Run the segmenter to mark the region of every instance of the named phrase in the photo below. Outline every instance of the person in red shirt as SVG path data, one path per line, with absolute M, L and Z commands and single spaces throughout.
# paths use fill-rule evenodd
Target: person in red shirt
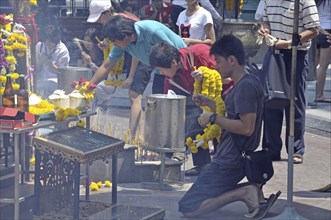
M 142 19 L 149 19 L 158 21 L 168 26 L 168 27 L 172 27 L 172 22 L 170 18 L 170 12 L 172 8 L 172 3 L 161 1 L 163 0 L 152 0 L 151 3 L 151 4 L 146 5 L 141 9 Z
M 198 118 L 202 111 L 192 100 L 192 96 L 194 88 L 194 78 L 190 75 L 201 70 L 195 70 L 201 66 L 205 66 L 211 69 L 216 69 L 216 63 L 213 56 L 209 55 L 210 46 L 205 44 L 195 44 L 189 47 L 178 49 L 175 48 L 171 45 L 165 42 L 162 42 L 152 47 L 149 54 L 149 59 L 151 66 L 158 68 L 161 74 L 165 75 L 164 88 L 164 94 L 170 89 L 173 90 L 176 94 L 187 96 L 186 103 L 185 138 L 190 137 L 195 137 L 198 133 L 203 134 L 203 128 L 198 122 Z M 192 155 L 193 163 L 194 167 L 184 173 L 187 176 L 195 176 L 199 174 L 206 164 L 210 163 L 211 159 L 210 158 L 209 149 L 205 150 L 201 148 L 198 148 L 198 153 Z M 168 79 L 171 79 L 190 93 L 190 95 L 180 90 L 169 83 Z M 189 61 L 190 52 L 194 58 L 194 63 Z M 218 146 L 215 142 L 213 146 Z

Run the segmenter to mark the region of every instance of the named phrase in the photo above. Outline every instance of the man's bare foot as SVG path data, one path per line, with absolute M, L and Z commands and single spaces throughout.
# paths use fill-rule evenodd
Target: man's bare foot
M 259 210 L 259 206 L 260 190 L 261 190 L 258 186 L 254 184 L 250 184 L 250 185 L 244 187 L 245 191 L 245 195 L 243 198 L 243 203 L 244 201 L 248 208 L 248 213 L 243 216 L 246 218 L 253 218 L 258 214 Z

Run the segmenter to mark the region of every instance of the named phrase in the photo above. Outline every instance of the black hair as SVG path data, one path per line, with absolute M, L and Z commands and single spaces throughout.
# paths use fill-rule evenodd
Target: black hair
M 135 33 L 134 25 L 135 21 L 131 20 L 132 19 L 125 18 L 121 16 L 114 16 L 106 23 L 103 29 L 103 32 L 104 36 L 108 38 L 112 41 L 119 40 L 119 41 L 123 40 L 126 36 L 130 36 Z
M 245 65 L 245 54 L 246 56 L 245 50 L 243 44 L 240 39 L 239 39 L 233 35 L 224 35 L 224 36 L 217 40 L 212 46 L 210 50 L 210 55 L 218 55 L 227 58 L 230 56 L 234 56 L 237 60 L 240 66 L 241 65 Z
M 55 26 L 53 25 L 48 25 L 45 27 L 44 36 L 44 41 L 49 40 L 54 43 L 57 44 L 60 42 L 61 38 L 60 30 Z
M 180 57 L 179 50 L 173 46 L 166 42 L 162 42 L 153 46 L 150 50 L 149 57 L 149 61 L 150 65 L 154 68 L 155 67 L 170 68 L 171 66 L 172 61 L 175 60 L 178 62 L 180 61 Z
M 99 43 L 96 38 L 97 37 L 101 39 L 102 38 L 100 32 L 94 27 L 90 27 L 92 28 L 87 29 L 84 35 L 84 37 L 86 36 L 90 37 L 94 45 L 95 44 L 97 45 Z
M 121 6 L 118 2 L 118 1 L 111 0 L 111 6 L 112 4 L 111 10 L 117 13 L 124 13 L 124 11 Z

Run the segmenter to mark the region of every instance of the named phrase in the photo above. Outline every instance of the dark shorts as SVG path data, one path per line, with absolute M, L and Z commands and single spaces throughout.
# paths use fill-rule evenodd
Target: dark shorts
M 325 34 L 321 34 L 321 33 L 317 36 L 316 40 L 317 48 L 326 48 L 330 47 L 331 44 L 327 42 L 327 38 Z M 331 30 L 329 29 L 325 30 L 330 33 L 331 33 Z
M 244 178 L 245 174 L 243 168 L 239 169 L 223 168 L 217 164 L 211 163 L 200 175 L 191 187 L 184 196 L 179 202 L 179 211 L 184 213 L 187 212 L 192 212 L 199 208 L 203 201 L 212 198 L 219 196 L 225 192 L 236 188 L 237 184 Z
M 133 81 L 131 85 L 130 90 L 135 92 L 139 94 L 143 94 L 150 80 L 151 76 L 151 68 L 147 65 L 144 64 L 140 62 L 139 61 L 138 65 Z

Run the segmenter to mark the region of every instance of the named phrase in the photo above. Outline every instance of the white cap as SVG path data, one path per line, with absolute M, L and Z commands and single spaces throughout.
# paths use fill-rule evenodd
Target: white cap
M 90 4 L 89 9 L 90 14 L 87 20 L 87 22 L 97 22 L 97 21 L 103 12 L 111 8 L 111 1 L 109 0 L 92 0 Z

